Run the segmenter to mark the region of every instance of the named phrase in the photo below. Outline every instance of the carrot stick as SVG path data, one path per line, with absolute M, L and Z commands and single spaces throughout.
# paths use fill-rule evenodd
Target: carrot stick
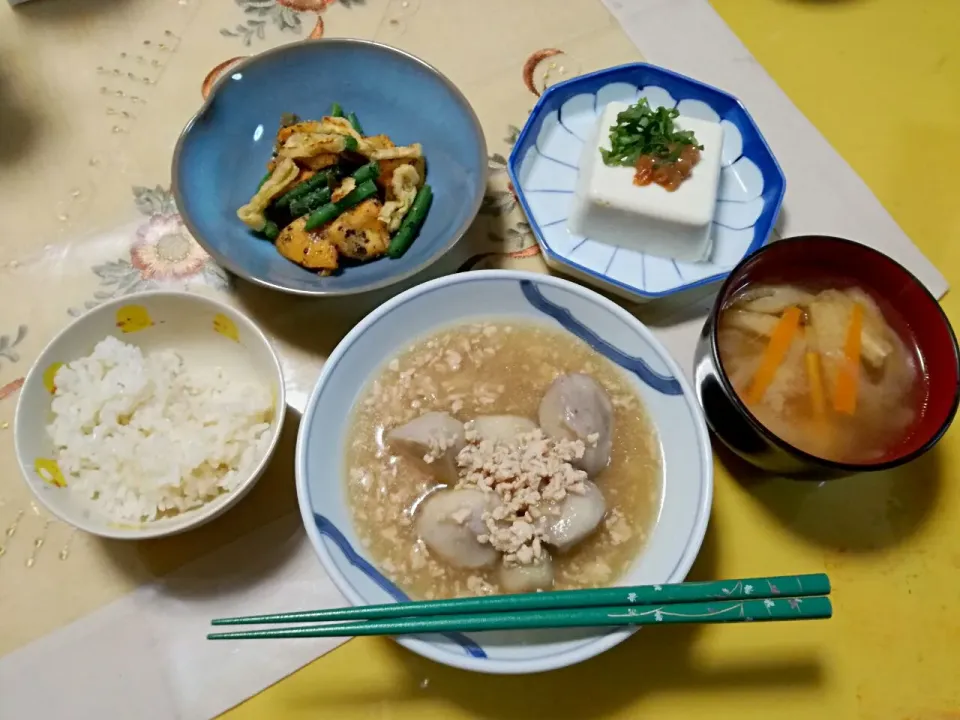
M 839 369 L 834 400 L 834 409 L 838 412 L 852 415 L 856 411 L 860 363 L 863 311 L 863 306 L 856 302 L 853 308 L 845 342 L 843 363 Z
M 747 400 L 751 403 L 756 403 L 760 401 L 773 381 L 777 371 L 785 358 L 787 353 L 798 330 L 801 317 L 801 310 L 797 307 L 789 307 L 784 312 L 773 330 L 769 343 L 765 349 L 759 366 L 747 394 Z
M 815 351 L 807 351 L 805 358 L 808 377 L 812 408 L 815 416 L 821 418 L 825 416 L 826 406 L 825 396 L 821 371 L 819 354 Z

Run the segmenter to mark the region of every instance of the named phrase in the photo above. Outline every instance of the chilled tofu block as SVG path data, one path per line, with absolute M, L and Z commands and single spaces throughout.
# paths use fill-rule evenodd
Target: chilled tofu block
M 681 116 L 674 120 L 675 129 L 692 131 L 703 148 L 700 159 L 688 176 L 673 193 L 654 183 L 644 186 L 633 184 L 635 169 L 631 167 L 607 166 L 600 155 L 600 148 L 610 150 L 609 129 L 616 124 L 618 114 L 629 106 L 625 103 L 617 102 L 608 104 L 601 115 L 591 137 L 587 139 L 580 162 L 579 174 L 568 225 L 570 232 L 601 242 L 680 261 L 697 262 L 709 259 L 711 248 L 710 232 L 718 191 L 723 128 L 717 123 Z

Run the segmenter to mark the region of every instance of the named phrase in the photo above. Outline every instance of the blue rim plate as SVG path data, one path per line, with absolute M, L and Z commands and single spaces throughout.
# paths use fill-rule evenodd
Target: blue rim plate
M 187 124 L 175 147 L 172 170 L 173 197 L 186 225 L 197 240 L 226 270 L 263 287 L 306 296 L 333 296 L 360 293 L 396 284 L 425 269 L 450 250 L 468 229 L 480 208 L 486 184 L 487 149 L 480 122 L 464 95 L 436 69 L 409 53 L 378 43 L 352 39 L 320 39 L 287 44 L 246 59 L 224 73 L 197 114 Z M 400 259 L 385 258 L 346 267 L 333 276 L 321 277 L 280 256 L 273 244 L 255 236 L 236 216 L 236 210 L 250 199 L 271 155 L 276 130 L 282 113 L 294 113 L 304 118 L 318 118 L 328 113 L 332 101 L 357 114 L 367 135 L 386 133 L 398 144 L 422 143 L 427 164 L 427 179 L 434 191 L 434 200 L 418 238 Z
M 344 450 L 352 440 L 350 416 L 369 383 L 381 373 L 384 364 L 414 341 L 456 324 L 495 319 L 542 324 L 569 332 L 615 364 L 642 402 L 655 427 L 662 460 L 662 495 L 645 544 L 617 583 L 625 586 L 683 581 L 695 560 L 707 528 L 713 492 L 713 462 L 709 437 L 700 407 L 679 366 L 648 328 L 616 303 L 581 285 L 545 274 L 500 270 L 485 270 L 449 275 L 404 291 L 374 310 L 346 335 L 324 364 L 301 419 L 296 447 L 296 479 L 299 508 L 309 540 L 335 585 L 354 606 L 402 601 L 408 596 L 374 565 L 352 520 L 345 479 L 348 471 Z M 584 629 L 521 631 L 397 637 L 398 643 L 426 657 L 451 666 L 488 673 L 533 673 L 574 664 L 607 650 L 628 637 L 636 629 Z
M 642 62 L 602 70 L 553 85 L 544 92 L 528 119 L 509 158 L 508 173 L 549 266 L 633 300 L 647 300 L 669 296 L 721 281 L 745 257 L 761 247 L 770 235 L 782 203 L 786 183 L 782 170 L 751 116 L 736 98 L 721 90 L 665 69 Z M 714 247 L 710 260 L 700 263 L 679 262 L 613 246 L 570 233 L 566 222 L 576 182 L 582 147 L 603 108 L 612 101 L 634 102 L 645 96 L 652 106 L 676 107 L 682 115 L 720 123 L 724 130 L 720 189 L 711 233 Z

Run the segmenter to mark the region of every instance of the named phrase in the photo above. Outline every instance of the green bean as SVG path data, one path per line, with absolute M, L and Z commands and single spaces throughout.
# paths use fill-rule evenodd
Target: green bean
M 343 109 L 338 102 L 334 102 L 331 107 L 330 116 L 335 117 L 343 117 L 344 113 Z
M 278 237 L 280 230 L 279 226 L 273 220 L 267 220 L 265 225 L 261 232 L 262 235 L 267 239 L 273 241 Z
M 368 180 L 374 180 L 379 176 L 380 172 L 379 164 L 376 160 L 359 167 L 352 175 L 358 185 Z
M 346 135 L 348 136 L 344 136 L 344 151 L 356 151 L 358 147 L 358 141 L 352 136 Z
M 290 203 L 290 214 L 294 217 L 299 217 L 313 212 L 329 202 L 332 194 L 331 187 L 326 187 L 297 198 Z M 360 167 L 351 176 L 355 181 L 357 186 L 368 180 L 373 180 L 379 176 L 379 164 L 375 161 Z
M 335 219 L 344 212 L 377 193 L 375 182 L 369 180 L 360 184 L 351 192 L 337 202 L 326 204 L 310 215 L 305 225 L 305 230 L 313 230 Z
M 293 200 L 299 199 L 312 192 L 330 185 L 332 180 L 332 173 L 328 171 L 324 170 L 319 172 L 307 180 L 300 183 L 282 195 L 273 203 L 274 207 L 281 209 L 285 208 L 291 205 Z
M 363 135 L 364 133 L 363 129 L 356 114 L 351 111 L 347 117 L 352 126 L 359 134 Z
M 318 209 L 330 201 L 332 193 L 330 187 L 323 187 L 293 200 L 289 206 L 290 214 L 294 219 L 310 213 Z
M 420 190 L 414 200 L 400 227 L 391 240 L 387 252 L 388 256 L 395 259 L 401 257 L 408 249 L 416 237 L 424 221 L 432 200 L 432 190 L 430 186 L 425 184 Z

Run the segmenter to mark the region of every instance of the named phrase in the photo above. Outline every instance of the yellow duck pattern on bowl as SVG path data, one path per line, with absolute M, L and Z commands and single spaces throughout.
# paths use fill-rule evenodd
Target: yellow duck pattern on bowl
M 55 487 L 62 488 L 67 486 L 65 479 L 56 461 L 48 458 L 37 458 L 34 463 L 34 468 L 36 473 L 46 483 Z
M 140 331 L 155 325 L 147 310 L 143 306 L 137 305 L 126 305 L 118 309 L 116 317 L 116 326 L 124 333 L 131 333 Z
M 239 342 L 239 332 L 234 322 L 223 313 L 217 313 L 213 319 L 213 327 L 214 331 L 236 342 Z
M 44 386 L 50 394 L 55 394 L 56 390 L 55 379 L 58 371 L 63 366 L 63 362 L 57 362 L 50 365 L 44 372 L 42 376 L 42 381 Z

